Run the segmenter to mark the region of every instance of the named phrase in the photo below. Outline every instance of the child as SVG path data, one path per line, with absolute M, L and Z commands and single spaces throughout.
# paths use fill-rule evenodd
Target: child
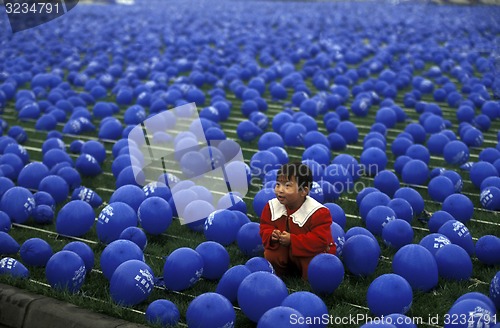
M 308 195 L 312 182 L 312 174 L 309 168 L 301 163 L 284 164 L 278 171 L 275 189 L 276 198 L 269 201 L 264 208 L 261 215 L 260 232 L 264 247 L 264 256 L 273 266 L 277 275 L 282 276 L 298 270 L 303 280 L 307 280 L 308 266 L 314 256 L 321 253 L 336 254 L 336 247 L 332 240 L 331 229 L 332 218 L 328 209 Z

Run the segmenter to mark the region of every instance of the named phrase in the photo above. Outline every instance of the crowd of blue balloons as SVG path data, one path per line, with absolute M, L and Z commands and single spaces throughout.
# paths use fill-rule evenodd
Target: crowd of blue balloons
M 367 289 L 366 302 L 374 316 L 404 316 L 411 308 L 414 291 L 429 292 L 437 286 L 439 277 L 450 280 L 469 280 L 473 275 L 472 257 L 497 268 L 500 263 L 500 240 L 497 235 L 478 236 L 476 244 L 467 226 L 474 214 L 473 200 L 461 192 L 466 176 L 477 190 L 482 208 L 493 211 L 500 211 L 500 133 L 491 129 L 500 119 L 500 77 L 495 42 L 500 32 L 499 6 L 452 7 L 427 4 L 345 3 L 202 2 L 190 7 L 189 3 L 150 1 L 134 6 L 109 6 L 80 5 L 59 20 L 15 35 L 0 34 L 0 108 L 5 116 L 0 121 L 0 254 L 11 256 L 0 259 L 0 273 L 27 279 L 30 267 L 45 267 L 47 282 L 54 288 L 78 292 L 98 260 L 114 303 L 130 307 L 147 300 L 155 286 L 183 292 L 202 279 L 218 281 L 216 291 L 199 295 L 190 303 L 185 316 L 189 327 L 233 326 L 236 319 L 234 303 L 259 327 L 287 327 L 293 324 L 285 318 L 318 318 L 330 313 L 321 296 L 331 294 L 342 284 L 345 272 L 364 277 L 375 274 L 381 254 L 380 241 L 397 251 L 392 261 L 393 272 L 376 277 Z M 302 291 L 291 293 L 263 257 L 258 222 L 252 222 L 242 195 L 235 191 L 215 202 L 208 189 L 183 179 L 202 173 L 205 158 L 222 164 L 244 144 L 258 147 L 249 159 L 227 165 L 228 172 L 245 171 L 244 184 L 256 182 L 263 187 L 254 197 L 251 210 L 258 216 L 272 197 L 278 166 L 291 161 L 287 148 L 303 149 L 301 160 L 312 169 L 314 182 L 310 195 L 330 209 L 337 255 L 320 254 L 311 261 L 308 280 L 314 293 Z M 177 216 L 202 215 L 203 221 L 187 224 L 189 229 L 203 233 L 207 240 L 194 249 L 183 247 L 172 251 L 166 258 L 162 274 L 153 272 L 144 259 L 148 235 L 164 234 Z M 141 146 L 126 138 L 134 127 L 155 115 L 152 144 L 172 146 L 184 176 L 169 173 L 150 183 L 133 168 L 144 166 Z M 31 219 L 38 224 L 54 224 L 58 235 L 81 238 L 95 227 L 98 240 L 106 246 L 99 259 L 85 242 L 72 241 L 56 254 L 45 240 L 32 237 L 20 245 L 10 234 L 12 224 L 30 224 Z M 500 308 L 500 271 L 491 280 L 489 296 L 474 291 L 458 298 L 447 314 L 483 313 L 473 317 L 474 324 L 493 326 L 489 321 Z M 166 110 L 195 102 L 205 139 L 226 141 L 198 153 L 181 151 L 198 144 L 199 138 L 190 130 L 174 136 L 166 132 L 175 127 L 175 115 Z M 429 234 L 415 245 L 412 221 L 424 212 L 424 200 L 414 186 L 426 186 L 431 200 L 442 204 L 442 210 L 433 213 L 428 223 Z M 175 304 L 164 298 L 148 304 L 146 320 L 164 325 L 177 325 L 181 316 Z M 110 161 L 116 188 L 109 200 L 103 200 L 96 191 L 82 185 L 82 178 L 101 175 L 104 161 Z M 347 215 L 334 200 L 354 192 L 363 224 L 345 231 Z M 28 124 L 48 134 L 41 147 L 42 161 L 30 160 Z M 249 261 L 232 267 L 225 246 L 235 243 Z M 222 126 L 234 113 L 241 117 L 234 129 L 237 141 L 228 139 Z M 373 177 L 373 187 L 356 188 L 362 176 Z M 350 146 L 363 145 L 359 159 L 347 153 Z M 431 157 L 441 159 L 447 168 L 430 166 Z M 81 141 L 78 136 L 93 133 L 100 140 Z M 396 127 L 404 130 L 391 141 L 388 131 Z M 370 124 L 368 133 L 360 133 L 362 117 Z M 111 159 L 107 154 L 104 141 L 113 143 Z M 62 139 L 70 134 L 75 140 L 68 145 Z M 185 202 L 173 204 L 173 193 Z M 477 160 L 470 153 L 481 147 Z M 324 327 L 323 321 L 308 326 Z

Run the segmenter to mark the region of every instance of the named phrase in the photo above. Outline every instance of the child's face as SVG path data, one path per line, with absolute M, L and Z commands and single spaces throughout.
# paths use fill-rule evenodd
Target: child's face
M 286 206 L 290 209 L 296 209 L 300 207 L 304 201 L 308 191 L 307 187 L 298 189 L 299 187 L 294 176 L 292 176 L 290 180 L 285 176 L 278 176 L 276 183 L 275 190 L 276 196 L 280 203 Z

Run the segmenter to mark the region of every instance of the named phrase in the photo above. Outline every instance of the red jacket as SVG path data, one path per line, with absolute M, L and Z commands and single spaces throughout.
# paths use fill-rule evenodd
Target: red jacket
M 265 206 L 261 215 L 260 226 L 260 234 L 265 249 L 272 250 L 276 249 L 280 247 L 279 243 L 271 243 L 272 230 L 289 231 L 291 240 L 290 246 L 292 255 L 299 257 L 312 257 L 321 253 L 336 254 L 336 247 L 333 241 L 331 230 L 332 218 L 329 210 L 311 197 L 306 196 L 306 200 L 300 208 L 295 211 L 290 211 L 275 198 L 269 201 Z

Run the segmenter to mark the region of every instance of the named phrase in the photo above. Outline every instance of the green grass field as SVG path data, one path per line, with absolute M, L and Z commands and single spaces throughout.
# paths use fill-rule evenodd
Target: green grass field
M 131 308 L 123 308 L 113 303 L 109 294 L 109 284 L 100 269 L 99 259 L 105 245 L 98 243 L 95 227 L 80 240 L 91 246 L 95 255 L 95 267 L 87 277 L 80 292 L 73 295 L 52 290 L 46 281 L 44 268 L 29 267 L 31 277 L 27 280 L 18 280 L 5 276 L 0 276 L 0 282 L 23 288 L 27 290 L 61 299 L 92 310 L 146 325 L 144 314 L 149 303 L 157 299 L 166 298 L 175 303 L 181 314 L 180 326 L 186 326 L 185 312 L 189 304 L 198 294 L 215 291 L 218 282 L 202 279 L 191 288 L 182 292 L 174 292 L 156 287 L 147 301 Z M 475 291 L 487 294 L 491 280 L 500 267 L 486 266 L 473 257 L 473 274 L 471 280 L 456 282 L 440 279 L 437 287 L 429 293 L 414 292 L 412 307 L 406 315 L 414 317 L 419 327 L 442 327 L 444 315 L 458 297 L 465 293 Z M 395 251 L 385 245 L 379 237 L 382 253 L 376 272 L 368 277 L 357 277 L 346 272 L 343 283 L 333 294 L 322 297 L 334 319 L 360 315 L 370 315 L 366 299 L 366 292 L 371 282 L 379 275 L 392 272 L 391 264 Z M 157 277 L 163 275 L 164 258 L 179 247 L 196 247 L 205 240 L 203 234 L 192 231 L 175 220 L 167 232 L 159 236 L 148 236 L 148 245 L 145 251 L 146 261 Z M 475 241 L 483 235 L 500 235 L 500 221 L 498 212 L 489 211 L 482 208 L 479 202 L 479 192 L 470 181 L 468 173 L 446 163 L 443 158 L 432 156 L 429 164 L 429 168 L 442 167 L 457 170 L 464 179 L 463 193 L 473 201 L 475 208 L 474 217 L 467 225 Z M 10 232 L 20 245 L 29 238 L 37 237 L 46 240 L 56 253 L 73 239 L 59 236 L 55 231 L 55 224 L 39 225 L 30 220 L 26 225 L 15 224 Z M 111 172 L 113 141 L 102 140 L 107 150 L 107 158 L 103 165 L 103 174 L 94 178 L 83 178 L 83 185 L 95 190 L 106 202 L 96 210 L 96 218 L 115 190 L 115 180 Z M 18 122 L 13 102 L 9 102 L 2 116 L 10 125 L 22 125 L 28 133 L 29 139 L 24 145 L 29 153 L 31 161 L 42 161 L 41 147 L 46 137 L 46 132 L 34 130 L 34 122 Z M 242 102 L 228 91 L 227 96 L 233 106 L 230 118 L 221 124 L 227 136 L 239 142 L 243 151 L 245 160 L 248 165 L 251 157 L 257 150 L 257 142 L 240 142 L 236 134 L 236 127 L 244 118 L 239 109 Z M 350 154 L 358 160 L 363 150 L 362 141 L 375 121 L 375 113 L 373 109 L 368 116 L 361 118 L 351 115 L 350 119 L 359 128 L 359 142 L 355 145 L 348 145 L 342 153 Z M 347 218 L 346 231 L 353 226 L 363 226 L 355 200 L 357 193 L 343 194 L 337 202 L 345 211 Z M 497 143 L 497 133 L 500 129 L 500 121 L 496 120 L 484 135 L 483 148 L 471 148 L 471 161 L 477 161 L 480 151 L 486 147 L 495 147 Z M 387 154 L 389 161 L 387 168 L 392 170 L 395 158 L 390 149 L 390 145 L 397 135 L 404 130 L 406 123 L 399 123 L 387 132 Z M 425 210 L 430 214 L 441 209 L 441 204 L 430 200 L 426 186 L 412 186 L 425 198 Z M 244 199 L 248 208 L 248 215 L 252 221 L 259 222 L 259 218 L 253 210 L 252 200 L 261 187 L 253 184 Z M 241 252 L 235 243 L 227 247 L 231 260 L 231 266 L 245 263 L 248 259 Z M 415 218 L 412 223 L 415 236 L 413 242 L 418 243 L 429 231 L 425 222 Z M 298 278 L 285 278 L 290 293 L 301 290 L 311 291 L 310 286 Z M 267 92 L 264 97 L 270 106 L 266 114 L 270 120 L 283 109 L 283 102 L 273 101 Z M 457 123 L 455 109 L 444 103 L 438 103 L 442 110 L 444 118 L 454 123 L 452 130 L 456 131 Z M 255 326 L 235 304 L 237 316 L 236 327 L 251 327 Z M 64 135 L 64 141 L 68 146 L 74 140 L 92 140 L 97 138 L 95 133 L 76 136 Z M 291 162 L 301 160 L 303 149 L 286 147 Z M 404 109 L 402 95 L 411 89 L 398 91 L 396 103 Z M 418 114 L 412 109 L 404 108 L 411 120 L 418 122 Z M 364 176 L 359 181 L 366 187 L 373 186 L 373 178 Z M 320 132 L 327 134 L 321 115 L 316 118 Z M 364 322 L 335 325 L 345 327 L 360 327 Z M 431 95 L 424 95 L 422 101 L 434 102 Z M 308 85 L 312 92 L 317 92 L 309 79 Z M 450 77 L 457 87 L 461 86 L 460 82 Z M 436 322 L 429 320 L 438 316 L 440 320 Z M 341 153 L 333 151 L 332 158 Z M 123 114 L 118 114 L 116 118 L 123 119 Z M 58 124 L 58 130 L 62 130 L 63 124 Z M 350 109 L 352 98 L 346 105 Z M 106 101 L 115 101 L 112 96 Z M 97 127 L 100 121 L 93 121 Z M 413 75 L 424 73 L 417 71 Z M 14 258 L 21 260 L 18 254 Z M 122 113 L 126 106 L 121 106 Z

